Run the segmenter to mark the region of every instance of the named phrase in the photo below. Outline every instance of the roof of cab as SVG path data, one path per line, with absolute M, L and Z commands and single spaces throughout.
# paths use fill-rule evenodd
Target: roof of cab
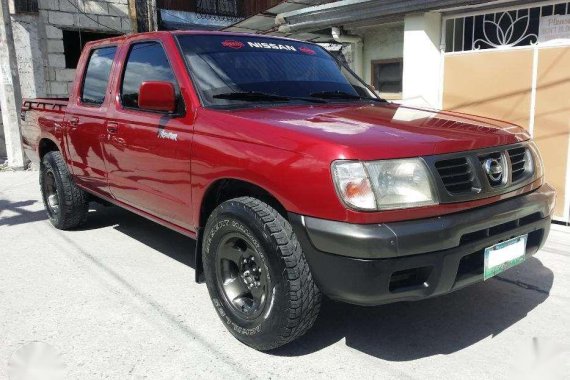
M 293 41 L 298 41 L 293 39 L 279 36 L 268 36 L 259 34 L 235 32 L 215 31 L 193 30 L 176 30 L 172 31 L 158 31 L 127 34 L 89 42 L 84 46 L 89 47 L 103 45 L 121 43 L 136 38 L 147 37 L 151 38 L 166 35 L 223 35 L 239 37 L 245 37 L 266 38 L 279 39 Z

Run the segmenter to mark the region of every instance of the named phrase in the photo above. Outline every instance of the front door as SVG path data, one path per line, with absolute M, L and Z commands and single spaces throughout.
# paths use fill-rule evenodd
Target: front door
M 117 50 L 117 46 L 109 46 L 92 49 L 86 64 L 84 79 L 79 88 L 74 90 L 80 94 L 71 99 L 66 111 L 66 146 L 72 172 L 76 179 L 77 183 L 87 188 L 104 194 L 108 194 L 107 178 L 105 164 L 103 156 L 103 144 L 106 134 L 106 129 L 105 125 L 107 117 L 109 100 L 106 94 L 114 58 Z
M 187 118 L 181 118 L 184 109 L 177 80 L 161 43 L 157 41 L 133 42 L 129 48 L 120 82 L 118 103 L 107 126 L 108 136 L 105 146 L 105 155 L 111 192 L 116 199 L 143 211 L 185 228 L 191 228 L 190 175 L 190 153 L 192 133 L 192 127 Z M 176 89 L 180 112 L 176 115 L 145 110 L 138 108 L 138 91 L 143 81 L 171 81 Z

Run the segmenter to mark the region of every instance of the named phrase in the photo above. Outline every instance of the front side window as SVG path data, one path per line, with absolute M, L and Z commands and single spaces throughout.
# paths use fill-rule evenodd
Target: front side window
M 88 104 L 98 105 L 102 104 L 104 100 L 112 66 L 117 48 L 113 46 L 114 47 L 106 47 L 93 50 L 90 56 L 86 71 L 82 88 L 81 97 L 81 102 Z
M 348 70 L 341 66 L 331 55 L 318 45 L 284 39 L 226 35 L 178 35 L 178 41 L 191 72 L 193 80 L 205 106 L 239 106 L 259 102 L 318 102 L 372 100 L 379 100 L 366 85 Z
M 131 48 L 127 61 L 123 77 L 123 81 L 121 87 L 121 101 L 124 106 L 130 108 L 139 108 L 138 104 L 139 88 L 144 81 L 167 81 L 173 83 L 178 97 L 179 91 L 175 77 L 161 43 L 155 42 L 135 43 Z

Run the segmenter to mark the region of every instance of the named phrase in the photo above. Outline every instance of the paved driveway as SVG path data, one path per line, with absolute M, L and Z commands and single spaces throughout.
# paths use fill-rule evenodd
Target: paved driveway
M 205 286 L 194 283 L 193 257 L 194 241 L 116 207 L 98 207 L 91 212 L 87 225 L 80 230 L 65 232 L 54 229 L 47 220 L 40 198 L 36 172 L 0 173 L 0 379 L 7 378 L 8 362 L 13 368 L 22 367 L 34 355 L 49 352 L 55 355 L 51 360 L 62 363 L 66 379 L 113 378 L 183 379 L 195 377 L 268 378 L 334 378 L 463 379 L 534 378 L 545 371 L 569 375 L 570 365 L 570 227 L 555 226 L 546 247 L 534 258 L 494 279 L 439 298 L 418 302 L 365 308 L 325 301 L 319 318 L 313 329 L 298 342 L 271 353 L 259 353 L 237 342 L 223 327 L 212 307 Z

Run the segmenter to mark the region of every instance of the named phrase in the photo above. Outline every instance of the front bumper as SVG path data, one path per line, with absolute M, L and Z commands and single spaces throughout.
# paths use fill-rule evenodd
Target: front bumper
M 301 244 L 315 280 L 323 293 L 333 299 L 361 305 L 375 305 L 400 301 L 416 300 L 447 293 L 483 280 L 483 253 L 485 248 L 517 236 L 528 234 L 526 255 L 531 256 L 541 248 L 548 236 L 554 204 L 555 191 L 546 184 L 533 192 L 486 206 L 463 212 L 427 219 L 371 225 L 359 225 L 313 218 L 290 213 L 289 217 L 294 230 Z

